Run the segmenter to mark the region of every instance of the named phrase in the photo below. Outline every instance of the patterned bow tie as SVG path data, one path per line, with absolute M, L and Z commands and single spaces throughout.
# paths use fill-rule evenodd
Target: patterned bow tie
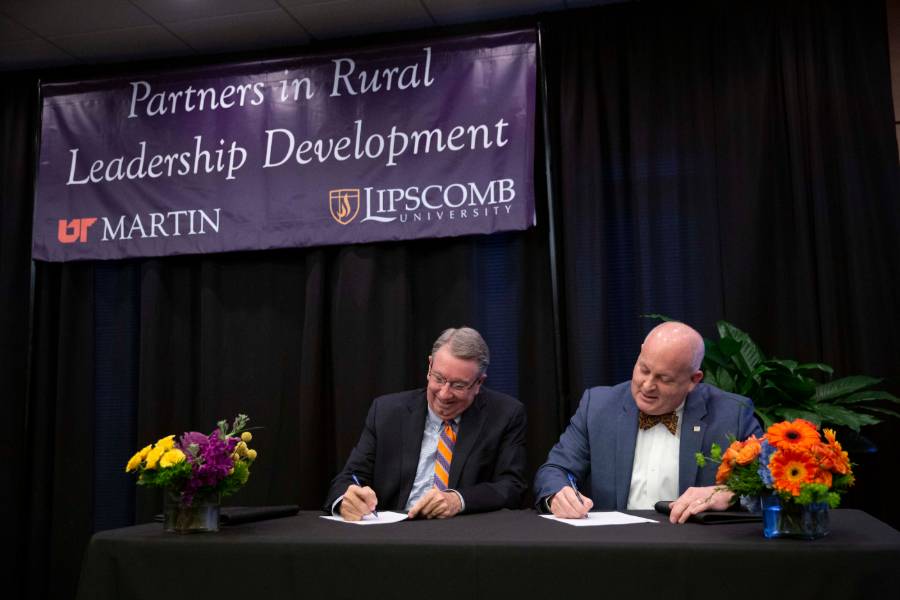
M 658 423 L 662 423 L 667 428 L 671 434 L 676 435 L 678 420 L 678 416 L 673 412 L 660 415 L 649 415 L 639 411 L 639 428 L 642 430 L 648 429 L 654 426 Z

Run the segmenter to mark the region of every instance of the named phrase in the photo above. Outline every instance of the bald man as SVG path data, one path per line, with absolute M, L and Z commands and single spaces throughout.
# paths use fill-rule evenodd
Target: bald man
M 670 522 L 683 523 L 693 514 L 708 510 L 725 510 L 732 502 L 732 493 L 714 486 L 716 465 L 696 466 L 695 456 L 698 451 L 708 455 L 713 442 L 727 447 L 729 434 L 741 440 L 755 434 L 761 437 L 762 431 L 754 416 L 751 400 L 702 383 L 703 338 L 693 329 L 683 323 L 666 322 L 653 329 L 644 340 L 630 380 L 613 387 L 596 387 L 586 390 L 569 425 L 535 476 L 535 494 L 537 509 L 565 518 L 582 518 L 593 508 L 601 510 L 633 510 L 652 509 L 657 501 L 677 499 L 671 505 Z

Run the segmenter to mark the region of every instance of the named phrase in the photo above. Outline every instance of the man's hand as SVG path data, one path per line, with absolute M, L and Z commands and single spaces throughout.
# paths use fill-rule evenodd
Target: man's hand
M 460 500 L 456 493 L 452 491 L 440 491 L 435 488 L 431 488 L 412 508 L 408 514 L 408 519 L 413 519 L 417 517 L 422 517 L 430 519 L 437 518 L 441 519 L 452 517 L 459 513 L 462 507 Z
M 582 494 L 580 500 L 574 489 L 568 486 L 562 488 L 547 500 L 552 514 L 560 518 L 575 519 L 584 518 L 593 506 L 592 500 Z
M 360 521 L 364 516 L 373 513 L 377 506 L 377 498 L 375 492 L 369 486 L 363 487 L 352 484 L 347 488 L 339 508 L 340 515 L 347 521 Z
M 690 487 L 675 501 L 670 504 L 670 522 L 682 524 L 686 522 L 691 515 L 710 510 L 722 511 L 728 508 L 734 494 L 722 486 L 709 486 L 707 487 Z

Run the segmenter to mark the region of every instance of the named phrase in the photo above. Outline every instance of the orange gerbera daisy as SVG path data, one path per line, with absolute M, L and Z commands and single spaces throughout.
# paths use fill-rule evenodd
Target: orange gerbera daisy
M 782 449 L 774 453 L 769 463 L 775 489 L 782 491 L 790 492 L 793 496 L 799 496 L 801 484 L 814 482 L 819 470 L 813 457 L 803 452 L 789 449 Z
M 769 443 L 779 449 L 803 450 L 821 441 L 815 425 L 808 421 L 801 419 L 795 419 L 794 421 L 777 423 L 769 427 L 765 436 Z
M 754 435 L 746 440 L 739 449 L 734 461 L 740 465 L 748 465 L 759 456 L 761 449 L 760 441 Z

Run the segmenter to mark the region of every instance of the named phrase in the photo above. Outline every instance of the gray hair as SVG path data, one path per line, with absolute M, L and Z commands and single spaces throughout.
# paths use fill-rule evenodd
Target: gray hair
M 435 341 L 432 348 L 432 356 L 446 344 L 451 355 L 460 359 L 477 361 L 479 368 L 479 373 L 483 374 L 489 365 L 490 357 L 488 346 L 478 331 L 469 327 L 462 327 L 458 328 L 449 328 L 443 331 Z

